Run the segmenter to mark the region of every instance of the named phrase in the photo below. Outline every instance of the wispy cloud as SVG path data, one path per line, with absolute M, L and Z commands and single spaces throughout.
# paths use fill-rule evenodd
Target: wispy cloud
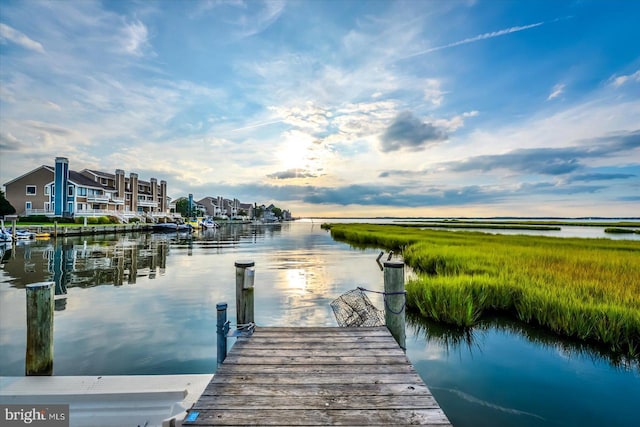
M 5 42 L 9 41 L 29 50 L 41 53 L 45 52 L 42 44 L 38 42 L 33 40 L 27 36 L 23 33 L 5 24 L 0 23 L 0 42 L 6 43 Z
M 544 25 L 545 21 L 522 26 L 516 26 L 492 32 L 484 33 L 479 35 L 454 42 L 444 45 L 431 48 L 410 54 L 399 59 L 406 59 L 436 51 L 484 40 L 502 36 L 526 30 L 538 27 Z
M 596 181 L 625 180 L 626 179 L 634 178 L 638 175 L 633 174 L 623 173 L 588 173 L 586 174 L 581 174 L 575 175 L 570 177 L 569 182 L 576 182 L 583 181 L 587 182 Z
M 286 5 L 285 0 L 266 0 L 260 3 L 263 6 L 259 8 L 257 13 L 250 16 L 248 15 L 243 15 L 239 21 L 239 25 L 240 29 L 239 34 L 244 37 L 248 37 L 253 36 L 262 32 L 272 25 L 279 17 L 284 10 Z
M 547 100 L 551 100 L 554 99 L 562 94 L 564 90 L 565 86 L 565 84 L 556 84 L 553 88 L 547 99 Z
M 121 37 L 122 47 L 125 52 L 131 55 L 140 57 L 144 55 L 146 50 L 150 49 L 150 45 L 148 39 L 148 30 L 144 23 L 136 19 L 135 21 L 125 24 L 121 31 Z
M 267 175 L 268 178 L 283 180 L 286 179 L 311 178 L 316 177 L 318 175 L 307 170 L 303 169 L 295 168 L 297 169 L 291 169 L 284 171 L 282 171 Z
M 581 160 L 591 158 L 603 158 L 623 153 L 627 153 L 640 147 L 640 130 L 602 137 L 593 139 L 580 146 L 557 148 L 538 148 L 513 150 L 503 154 L 475 156 L 458 162 L 451 162 L 444 164 L 448 169 L 459 172 L 472 171 L 476 170 L 485 172 L 497 169 L 505 169 L 520 173 L 548 175 L 565 175 L 583 167 Z
M 615 87 L 619 87 L 627 83 L 632 82 L 640 82 L 640 70 L 639 70 L 634 73 L 629 75 L 625 75 L 613 76 L 609 79 L 610 83 Z

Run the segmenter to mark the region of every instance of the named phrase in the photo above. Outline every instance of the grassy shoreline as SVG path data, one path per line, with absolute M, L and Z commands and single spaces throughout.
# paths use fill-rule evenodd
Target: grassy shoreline
M 330 224 L 332 237 L 359 247 L 375 246 L 402 252 L 405 261 L 419 276 L 407 283 L 407 303 L 409 308 L 427 318 L 464 327 L 474 325 L 484 313 L 503 313 L 528 323 L 538 324 L 558 334 L 600 344 L 635 359 L 640 357 L 640 242 L 635 241 L 514 235 L 495 235 L 471 232 L 421 229 L 396 225 L 352 224 Z
M 451 224 L 493 225 L 528 225 L 551 226 L 570 226 L 593 227 L 640 227 L 640 221 L 607 221 L 570 221 L 548 220 L 503 220 L 499 221 L 493 220 L 483 220 L 479 219 L 475 220 L 459 219 L 446 219 L 442 220 L 398 220 L 397 224 L 409 223 L 414 224 L 434 223 Z
M 560 226 L 543 225 L 511 224 L 488 223 L 442 222 L 426 222 L 422 223 L 399 223 L 398 226 L 406 227 L 429 228 L 443 228 L 466 229 L 488 229 L 511 230 L 526 230 L 549 231 L 556 231 L 561 230 Z

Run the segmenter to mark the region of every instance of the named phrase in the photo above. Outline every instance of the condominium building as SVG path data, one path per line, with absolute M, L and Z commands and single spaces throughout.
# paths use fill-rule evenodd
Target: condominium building
M 69 160 L 64 157 L 56 157 L 54 167 L 43 165 L 5 184 L 5 197 L 14 207 L 19 215 L 78 216 L 113 215 L 125 220 L 132 217 L 155 216 L 163 216 L 168 213 L 169 203 L 166 181 L 152 178 L 148 181 L 141 180 L 135 172 L 126 176 L 124 170 L 118 169 L 111 173 L 88 169 L 77 172 L 69 169 Z

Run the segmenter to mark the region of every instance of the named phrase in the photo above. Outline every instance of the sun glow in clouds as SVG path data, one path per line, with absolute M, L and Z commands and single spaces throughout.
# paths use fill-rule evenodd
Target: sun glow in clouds
M 315 177 L 322 168 L 322 154 L 313 136 L 297 130 L 292 130 L 284 134 L 284 139 L 277 151 L 276 157 L 280 166 L 280 171 L 294 171 L 294 176 L 287 176 L 287 178 L 294 178 Z

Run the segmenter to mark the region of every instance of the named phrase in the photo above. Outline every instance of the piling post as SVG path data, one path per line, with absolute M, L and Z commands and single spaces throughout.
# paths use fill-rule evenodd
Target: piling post
M 235 261 L 236 273 L 236 299 L 237 321 L 238 327 L 251 323 L 254 323 L 254 291 L 255 263 L 252 261 Z
M 57 221 L 54 221 L 54 227 L 53 225 L 54 231 L 54 238 L 57 238 Z
M 217 313 L 217 328 L 216 326 L 217 334 L 217 365 L 220 366 L 224 361 L 226 357 L 227 353 L 227 335 L 229 327 L 229 323 L 227 320 L 227 303 L 222 302 L 216 305 Z
M 26 347 L 25 370 L 25 375 L 30 376 L 49 376 L 53 374 L 53 330 L 54 296 L 55 282 L 40 282 L 32 284 L 26 286 L 27 340 Z
M 17 243 L 17 221 L 16 219 L 12 219 L 12 229 L 11 227 L 12 233 L 12 246 L 15 246 Z
M 402 349 L 406 351 L 405 311 L 406 301 L 406 296 L 404 282 L 404 263 L 395 261 L 386 261 L 384 264 L 384 277 L 385 323 L 390 332 Z

